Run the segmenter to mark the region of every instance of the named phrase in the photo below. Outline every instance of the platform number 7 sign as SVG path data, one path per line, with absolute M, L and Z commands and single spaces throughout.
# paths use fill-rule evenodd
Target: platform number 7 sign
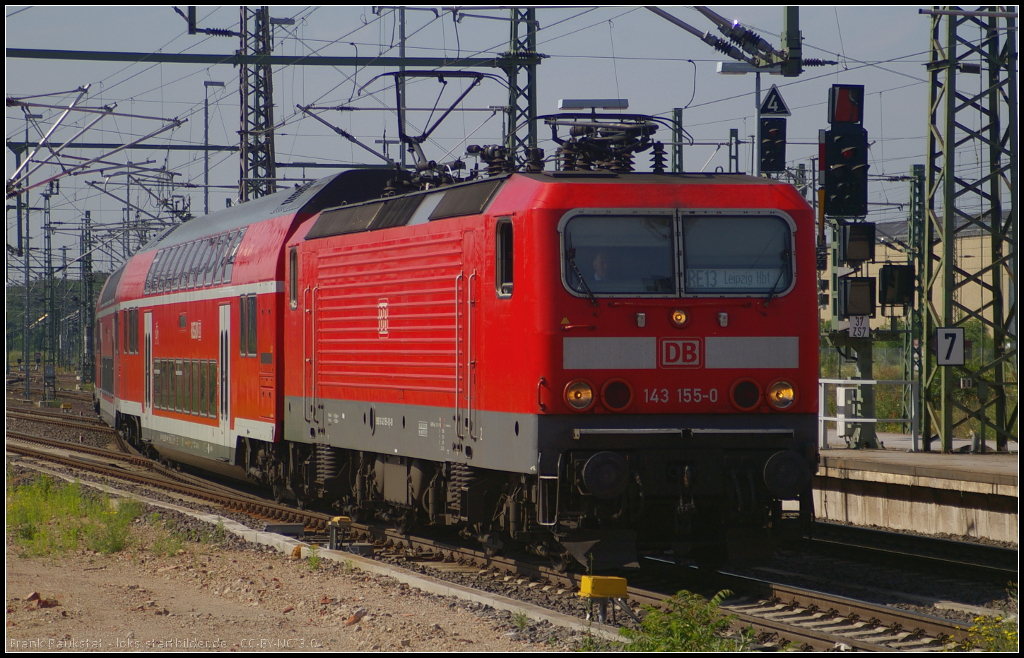
M 958 365 L 964 365 L 965 361 L 965 346 L 964 329 L 961 327 L 937 328 L 937 364 L 941 366 Z

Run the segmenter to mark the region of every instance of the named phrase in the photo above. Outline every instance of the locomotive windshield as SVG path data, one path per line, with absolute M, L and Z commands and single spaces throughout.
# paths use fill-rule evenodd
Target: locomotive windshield
M 673 214 L 588 214 L 584 212 L 568 218 L 563 227 L 563 277 L 568 290 L 578 295 L 626 295 L 655 296 L 702 295 L 776 295 L 786 292 L 792 285 L 792 229 L 781 216 L 746 214 L 727 215 Z
M 632 294 L 669 293 L 673 291 L 675 278 L 672 216 L 582 216 L 573 217 L 565 227 L 566 265 L 566 281 L 572 290 L 582 293 L 587 287 L 592 293 Z

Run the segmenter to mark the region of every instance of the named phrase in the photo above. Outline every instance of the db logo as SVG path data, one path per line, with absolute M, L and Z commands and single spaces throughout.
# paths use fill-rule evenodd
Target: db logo
M 667 368 L 690 368 L 701 367 L 701 339 L 663 339 L 660 344 L 660 366 Z
M 378 299 L 378 334 L 379 338 L 387 338 L 389 334 L 389 316 L 388 299 L 384 298 Z

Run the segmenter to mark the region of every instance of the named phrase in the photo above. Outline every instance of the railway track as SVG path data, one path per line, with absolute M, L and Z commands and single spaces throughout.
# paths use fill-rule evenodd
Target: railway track
M 109 427 L 102 419 L 90 414 L 89 416 L 81 415 L 75 415 L 67 411 L 54 411 L 42 409 L 32 408 L 19 410 L 17 409 L 8 410 L 6 415 L 16 414 L 41 418 L 51 418 L 63 420 L 72 420 L 86 424 L 90 424 L 105 427 Z
M 1002 585 L 1018 579 L 1019 550 L 1005 547 L 935 538 L 859 527 L 824 523 L 815 524 L 807 544 L 810 549 L 820 554 L 862 560 L 884 560 L 887 564 L 909 568 L 926 569 L 930 572 L 962 577 L 967 575 Z
M 941 650 L 951 642 L 962 641 L 966 636 L 962 623 L 822 592 L 754 579 L 728 573 L 721 573 L 735 592 L 745 592 L 744 596 L 727 600 L 721 606 L 724 611 L 736 615 L 738 623 L 751 625 L 761 633 L 775 635 L 779 642 L 788 641 L 817 650 L 847 647 L 854 650 L 877 651 L 908 650 Z
M 31 412 L 21 411 L 6 411 L 6 417 L 14 418 L 36 422 L 45 423 L 101 433 L 106 433 L 117 436 L 117 431 L 104 424 L 101 420 L 84 417 L 76 417 L 65 414 L 48 414 L 35 411 Z
M 721 605 L 724 613 L 735 615 L 739 625 L 754 627 L 761 646 L 768 648 L 788 644 L 815 650 L 842 648 L 879 651 L 906 650 L 936 650 L 966 637 L 960 623 L 905 610 L 722 571 L 711 576 L 662 562 L 629 577 L 635 584 L 628 589 L 632 604 L 656 605 L 683 588 L 711 592 L 727 589 L 735 593 Z M 185 495 L 268 522 L 302 523 L 310 542 L 325 538 L 331 515 L 311 510 L 300 510 L 169 469 L 144 457 L 10 432 L 7 451 Z M 544 592 L 554 596 L 573 596 L 579 585 L 580 575 L 560 572 L 525 557 L 487 555 L 482 551 L 451 540 L 405 535 L 393 529 L 367 524 L 353 524 L 350 539 L 373 545 L 376 556 L 440 576 L 455 573 L 485 581 L 497 581 L 507 588 Z M 81 452 L 79 457 L 54 451 Z

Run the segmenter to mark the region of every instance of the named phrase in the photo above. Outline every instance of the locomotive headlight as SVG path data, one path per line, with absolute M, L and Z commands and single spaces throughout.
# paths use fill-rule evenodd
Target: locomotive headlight
M 633 400 L 633 389 L 629 382 L 623 379 L 616 378 L 607 381 L 601 388 L 601 400 L 605 407 L 614 412 L 621 412 L 626 410 L 631 404 Z
M 671 321 L 676 328 L 681 328 L 686 325 L 689 319 L 687 312 L 682 309 L 674 309 L 671 314 Z
M 779 380 L 770 385 L 766 396 L 772 407 L 782 410 L 788 408 L 796 401 L 797 395 L 796 388 L 790 383 L 784 380 Z
M 565 401 L 569 407 L 576 411 L 584 411 L 588 409 L 593 405 L 595 398 L 592 385 L 587 380 L 574 380 L 567 385 L 564 392 L 564 397 Z
M 761 389 L 757 382 L 748 378 L 743 378 L 734 382 L 730 390 L 730 398 L 734 406 L 741 411 L 752 411 L 757 408 L 761 401 Z

